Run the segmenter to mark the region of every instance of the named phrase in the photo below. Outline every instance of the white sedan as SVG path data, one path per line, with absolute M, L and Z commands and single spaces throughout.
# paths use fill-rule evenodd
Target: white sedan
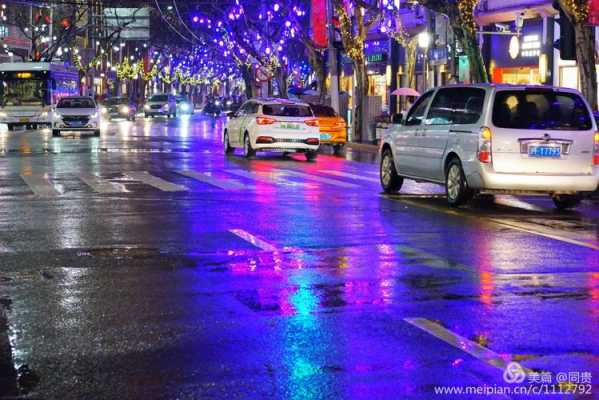
M 62 131 L 72 131 L 90 133 L 96 136 L 100 136 L 100 111 L 97 104 L 91 97 L 75 96 L 68 96 L 60 99 L 54 111 L 52 128 L 53 136 L 60 136 Z
M 249 158 L 259 151 L 270 151 L 287 153 L 294 152 L 304 153 L 308 161 L 315 160 L 320 143 L 319 124 L 308 104 L 281 99 L 263 98 L 249 100 L 234 114 L 224 129 L 223 138 L 225 153 L 231 153 L 234 148 L 242 148 L 245 157 Z

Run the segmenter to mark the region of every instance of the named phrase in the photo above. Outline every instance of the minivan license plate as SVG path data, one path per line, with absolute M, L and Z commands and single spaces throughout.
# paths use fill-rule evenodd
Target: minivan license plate
M 545 146 L 531 146 L 529 148 L 528 155 L 532 157 L 552 158 L 561 157 L 561 147 Z

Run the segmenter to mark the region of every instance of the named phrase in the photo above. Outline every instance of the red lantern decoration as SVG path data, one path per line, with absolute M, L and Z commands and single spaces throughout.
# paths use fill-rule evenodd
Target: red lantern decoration
M 326 48 L 328 45 L 327 18 L 326 0 L 312 0 L 311 5 L 311 17 L 312 39 L 314 43 L 317 47 Z
M 60 25 L 65 29 L 71 28 L 70 27 L 71 25 L 71 21 L 67 18 L 65 17 L 60 20 Z
M 594 25 L 599 25 L 599 0 L 589 0 L 588 7 L 589 12 L 588 15 L 588 20 L 589 24 Z

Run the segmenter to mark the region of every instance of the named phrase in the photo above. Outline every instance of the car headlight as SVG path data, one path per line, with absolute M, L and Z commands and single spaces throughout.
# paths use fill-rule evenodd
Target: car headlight
M 59 113 L 55 113 L 54 116 L 55 119 L 62 119 L 62 115 Z
M 92 114 L 91 117 L 92 118 L 97 118 L 98 117 L 98 113 L 96 112 Z
M 7 118 L 8 116 L 9 115 L 5 112 L 0 112 L 0 118 Z
M 103 106 L 100 109 L 100 110 L 102 114 L 106 114 L 108 111 L 107 107 Z
M 144 107 L 145 110 L 150 110 L 151 109 L 149 105 L 147 103 Z
M 220 101 L 215 101 L 215 105 L 219 106 L 221 103 Z
M 128 106 L 122 106 L 120 109 L 121 112 L 124 113 L 129 113 L 130 110 Z
M 181 109 L 185 111 L 188 111 L 190 108 L 189 104 L 185 103 L 181 105 Z
M 39 118 L 47 118 L 49 114 L 48 111 L 42 111 L 44 112 L 40 113 Z

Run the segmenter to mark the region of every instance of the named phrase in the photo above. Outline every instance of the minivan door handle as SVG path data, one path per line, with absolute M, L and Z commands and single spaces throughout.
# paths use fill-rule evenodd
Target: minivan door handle
M 472 131 L 456 129 L 450 129 L 449 132 L 452 133 L 464 133 L 471 134 L 472 132 Z

